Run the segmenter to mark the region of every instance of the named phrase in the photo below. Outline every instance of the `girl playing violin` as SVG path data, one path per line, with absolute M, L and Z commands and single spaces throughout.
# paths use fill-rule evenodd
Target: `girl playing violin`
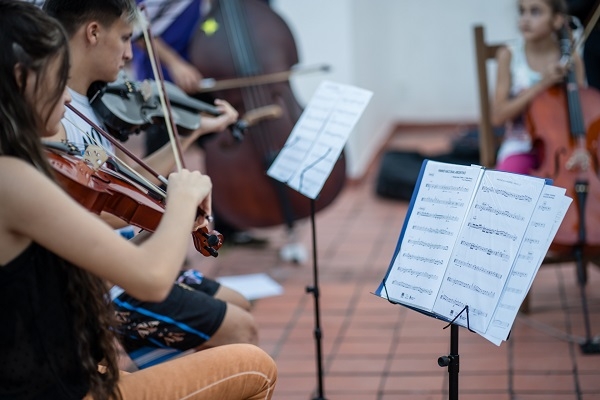
M 167 350 L 171 356 L 190 350 L 197 350 L 232 343 L 258 344 L 258 330 L 247 300 L 239 293 L 203 276 L 199 276 L 197 271 L 190 270 L 179 276 L 167 298 L 161 302 L 144 301 L 117 286 L 110 291 L 119 323 L 117 327 L 122 336 L 122 345 L 139 369 L 165 359 Z M 71 104 L 98 125 L 102 124 L 92 108 L 86 94 L 93 82 L 112 82 L 132 56 L 131 42 L 136 14 L 135 2 L 128 0 L 45 0 L 44 10 L 59 21 L 68 33 L 70 50 L 72 55 L 68 89 L 72 99 Z M 80 118 L 71 110 L 67 110 L 59 132 L 52 140 L 68 140 L 74 144 L 90 143 L 92 137 L 100 141 L 112 152 L 112 144 L 103 139 L 89 124 Z M 160 174 L 166 176 L 175 164 L 172 150 L 169 143 L 143 160 Z M 204 125 L 207 121 L 219 122 L 221 129 L 236 120 L 237 114 L 229 104 L 222 103 L 224 114 L 216 118 L 207 117 L 202 119 Z M 190 145 L 200 133 L 195 132 L 181 140 L 183 150 Z M 111 220 L 112 227 L 120 227 Z M 215 128 L 211 125 L 203 130 Z
M 561 54 L 557 33 L 566 22 L 566 4 L 564 0 L 518 0 L 519 16 L 518 25 L 522 37 L 514 43 L 499 49 L 497 53 L 497 81 L 492 107 L 492 124 L 496 126 L 505 125 L 505 132 L 503 141 L 498 152 L 496 169 L 516 173 L 528 174 L 538 166 L 539 159 L 523 121 L 523 115 L 529 105 L 536 96 L 550 87 L 563 81 L 569 66 L 561 64 Z M 575 52 L 571 61 L 579 84 L 583 85 L 585 80 L 583 63 Z
M 29 3 L 12 0 L 0 0 L 0 54 L 0 171 L 0 243 L 0 319 L 4 322 L 0 334 L 0 399 L 110 399 L 114 398 L 199 399 L 270 399 L 276 379 L 276 368 L 272 359 L 256 346 L 245 344 L 227 345 L 197 353 L 141 371 L 121 376 L 117 368 L 112 326 L 112 315 L 104 281 L 113 281 L 138 298 L 150 301 L 162 301 L 171 290 L 173 281 L 184 258 L 196 211 L 199 205 L 208 211 L 211 182 L 207 176 L 185 170 L 170 175 L 166 210 L 154 235 L 139 247 L 115 234 L 113 230 L 76 203 L 55 184 L 40 139 L 55 134 L 70 98 L 66 85 L 69 72 L 69 50 L 66 35 L 57 22 Z M 104 366 L 102 373 L 97 366 L 101 360 Z

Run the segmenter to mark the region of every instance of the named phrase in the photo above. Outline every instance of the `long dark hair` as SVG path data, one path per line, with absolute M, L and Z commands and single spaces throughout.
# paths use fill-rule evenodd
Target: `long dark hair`
M 44 154 L 39 133 L 40 129 L 44 129 L 52 111 L 62 98 L 69 74 L 69 52 L 66 32 L 58 22 L 33 5 L 22 1 L 10 0 L 0 0 L 0 26 L 2 30 L 0 37 L 0 120 L 0 155 L 10 155 L 27 161 L 51 178 L 53 174 Z M 117 388 L 118 370 L 114 336 L 112 332 L 113 316 L 105 282 L 84 270 L 63 262 L 68 275 L 68 292 L 74 317 L 74 328 L 80 360 L 89 380 L 90 392 L 94 399 L 121 398 Z M 34 90 L 37 100 L 45 99 L 42 109 L 49 115 L 37 115 L 33 105 L 28 102 L 24 94 L 27 88 L 27 77 L 34 72 L 37 77 Z M 105 358 L 107 371 L 101 375 L 98 371 L 97 362 L 99 350 Z M 59 62 L 59 76 L 49 76 L 48 67 L 54 62 Z M 55 85 L 51 91 L 46 93 L 48 82 Z

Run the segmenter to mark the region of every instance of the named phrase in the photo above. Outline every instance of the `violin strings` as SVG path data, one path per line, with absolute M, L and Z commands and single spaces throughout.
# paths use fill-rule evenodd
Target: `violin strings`
M 130 173 L 137 177 L 140 181 L 159 194 L 164 198 L 166 198 L 166 192 L 161 188 L 142 175 L 137 171 L 126 163 L 121 159 L 113 152 L 110 151 L 104 146 L 94 137 L 80 127 L 67 117 L 63 117 L 70 123 L 86 137 L 91 141 L 89 142 L 100 147 L 101 147 L 112 157 L 119 163 L 121 167 L 125 169 Z

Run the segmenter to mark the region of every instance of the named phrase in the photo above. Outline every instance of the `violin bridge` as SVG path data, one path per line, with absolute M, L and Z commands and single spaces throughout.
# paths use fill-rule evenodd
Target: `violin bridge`
M 153 95 L 153 91 L 151 83 L 147 80 L 145 80 L 139 84 L 139 90 L 141 94 L 144 101 L 144 102 L 148 102 L 148 101 Z
M 94 170 L 98 170 L 108 159 L 108 155 L 105 150 L 101 146 L 93 145 L 88 145 L 83 155 L 83 160 L 89 164 Z

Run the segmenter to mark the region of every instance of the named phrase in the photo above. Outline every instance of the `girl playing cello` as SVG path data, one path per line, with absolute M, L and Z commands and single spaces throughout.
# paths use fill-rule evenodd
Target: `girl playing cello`
M 166 211 L 154 236 L 138 246 L 114 234 L 113 230 L 75 202 L 53 182 L 51 170 L 45 158 L 40 139 L 55 134 L 70 98 L 66 88 L 69 66 L 69 51 L 65 33 L 57 22 L 29 3 L 12 0 L 0 0 L 0 53 L 0 161 L 0 183 L 4 188 L 0 194 L 0 315 L 3 325 L 0 335 L 0 398 L 21 399 L 107 399 L 111 398 L 210 399 L 219 398 L 270 399 L 276 379 L 276 368 L 272 358 L 253 345 L 229 345 L 211 349 L 121 377 L 117 368 L 111 317 L 104 279 L 116 283 L 140 299 L 159 302 L 167 295 L 183 261 L 198 205 L 206 209 L 212 185 L 209 178 L 197 172 L 182 171 L 170 176 Z M 97 365 L 102 360 L 106 371 L 100 374 Z
M 557 33 L 565 23 L 567 6 L 564 0 L 518 0 L 519 18 L 518 24 L 522 37 L 513 44 L 499 49 L 496 57 L 498 66 L 496 88 L 492 106 L 492 123 L 496 126 L 505 125 L 505 136 L 498 153 L 496 169 L 511 172 L 527 174 L 537 167 L 540 160 L 532 144 L 531 138 L 525 127 L 523 116 L 527 108 L 536 96 L 563 80 L 567 71 L 567 66 L 560 64 L 561 53 Z M 585 80 L 583 64 L 578 54 L 573 54 L 572 61 L 578 83 L 583 86 Z

